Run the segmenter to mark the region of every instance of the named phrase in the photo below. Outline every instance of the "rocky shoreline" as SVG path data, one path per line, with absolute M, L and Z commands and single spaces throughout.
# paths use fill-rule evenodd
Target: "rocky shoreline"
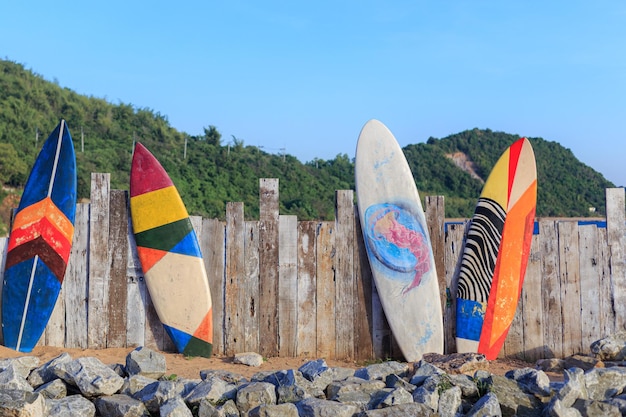
M 94 357 L 72 358 L 67 352 L 41 365 L 37 357 L 25 356 L 0 360 L 0 416 L 156 416 L 167 417 L 198 416 L 333 417 L 379 416 L 384 417 L 427 415 L 449 416 L 620 416 L 626 413 L 626 334 L 619 334 L 596 342 L 592 346 L 593 357 L 578 355 L 564 359 L 539 361 L 536 367 L 523 367 L 498 375 L 489 372 L 489 362 L 480 354 L 426 355 L 421 361 L 411 364 L 394 361 L 381 362 L 360 368 L 329 367 L 323 359 L 308 361 L 297 369 L 258 372 L 250 378 L 224 370 L 201 370 L 196 380 L 166 374 L 165 356 L 141 346 L 128 354 L 124 364 L 106 365 Z M 235 361 L 257 367 L 263 360 L 257 353 L 236 354 Z M 562 378 L 550 379 L 547 373 L 562 373 Z

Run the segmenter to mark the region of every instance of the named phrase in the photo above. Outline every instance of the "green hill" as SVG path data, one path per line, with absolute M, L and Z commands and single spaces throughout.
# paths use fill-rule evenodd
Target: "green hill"
M 217 129 L 208 123 L 202 135 L 194 136 L 175 130 L 165 116 L 154 110 L 124 103 L 112 104 L 103 99 L 81 95 L 50 81 L 19 64 L 8 60 L 0 60 L 0 181 L 3 185 L 0 195 L 0 201 L 23 186 L 43 142 L 61 118 L 66 119 L 74 140 L 77 158 L 79 198 L 89 198 L 90 172 L 107 172 L 111 174 L 112 188 L 127 190 L 133 141 L 139 140 L 154 153 L 175 182 L 190 213 L 211 217 L 224 218 L 226 201 L 244 201 L 247 218 L 258 218 L 258 178 L 279 178 L 281 213 L 297 215 L 301 219 L 334 219 L 334 190 L 354 188 L 354 164 L 347 155 L 341 154 L 330 160 L 317 159 L 303 163 L 292 156 L 269 154 L 234 137 L 226 144 Z M 427 142 L 406 146 L 404 150 L 415 177 L 421 195 L 445 195 L 447 217 L 467 217 L 471 215 L 483 181 L 500 155 L 519 136 L 488 130 L 473 129 L 440 139 L 430 138 Z M 604 189 L 613 185 L 591 168 L 579 162 L 569 150 L 556 143 L 537 138 L 530 138 L 536 154 L 539 180 L 538 216 L 589 216 L 589 206 L 604 211 Z M 7 210 L 15 200 L 4 203 L 2 219 L 7 222 Z

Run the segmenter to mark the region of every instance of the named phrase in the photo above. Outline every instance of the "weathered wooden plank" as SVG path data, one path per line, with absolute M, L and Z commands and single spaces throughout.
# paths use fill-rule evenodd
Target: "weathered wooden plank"
M 520 302 L 524 303 L 522 311 L 524 330 L 524 360 L 534 362 L 543 357 L 544 351 L 544 343 L 542 305 L 542 299 L 543 295 L 541 277 L 541 243 L 539 235 L 533 235 L 530 254 L 525 277 Z
M 145 346 L 146 319 L 146 306 L 145 301 L 146 287 L 140 262 L 137 251 L 134 235 L 132 232 L 132 224 L 129 217 L 128 225 L 129 229 L 129 233 L 127 237 L 128 250 L 127 259 L 127 303 L 126 307 L 127 311 L 126 318 L 127 319 L 126 338 L 127 347 Z
M 336 235 L 335 246 L 336 250 L 335 265 L 335 282 L 336 346 L 336 358 L 341 359 L 354 359 L 354 307 L 353 309 L 355 283 L 353 261 L 354 217 L 354 192 L 350 190 L 336 191 L 336 221 L 335 225 Z
M 142 274 L 140 278 L 140 284 L 139 288 L 142 300 L 145 306 L 146 319 L 145 324 L 145 346 L 151 349 L 163 350 L 163 340 L 165 331 L 152 302 L 148 288 L 145 282 L 145 278 Z
M 577 227 L 577 223 L 573 221 L 562 221 L 558 223 L 558 243 L 559 247 L 561 298 L 563 317 L 562 329 L 563 335 L 563 355 L 568 356 L 582 351 L 581 339 L 582 341 L 580 287 L 579 262 L 579 249 Z
M 220 355 L 224 354 L 224 298 L 225 273 L 225 223 L 217 219 L 203 219 L 202 232 L 200 240 L 200 244 L 207 273 L 212 300 L 213 320 L 213 351 L 216 355 Z
M 444 269 L 446 281 L 446 290 L 447 294 L 443 317 L 444 325 L 444 353 L 456 353 L 456 296 L 458 283 L 457 268 L 462 254 L 464 237 L 466 227 L 466 223 L 451 223 L 446 226 L 445 241 L 445 264 Z
M 590 344 L 595 341 L 601 333 L 600 329 L 603 313 L 600 309 L 602 302 L 606 301 L 601 299 L 601 284 L 603 269 L 600 260 L 601 254 L 599 254 L 598 230 L 595 225 L 580 225 L 578 228 L 579 244 L 580 289 L 581 319 L 581 342 L 584 353 L 590 353 Z
M 354 293 L 354 350 L 355 360 L 360 361 L 374 359 L 373 334 L 372 299 L 372 282 L 373 278 L 367 255 L 357 208 L 355 205 L 354 209 L 355 227 L 354 226 L 353 250 L 355 286 Z
M 110 173 L 91 173 L 91 180 L 90 210 L 89 265 L 88 327 L 88 348 L 106 348 L 108 332 L 108 321 L 104 318 L 108 317 L 109 295 L 109 248 L 108 243 L 109 235 L 110 215 L 109 211 Z
M 600 269 L 600 278 L 598 294 L 599 303 L 600 319 L 598 339 L 614 333 L 616 328 L 615 325 L 616 321 L 615 318 L 616 310 L 614 306 L 614 302 L 611 278 L 610 265 L 610 250 L 606 244 L 607 240 L 607 228 L 600 228 L 597 230 L 598 238 L 598 258 Z
M 298 248 L 297 285 L 297 346 L 296 355 L 302 357 L 313 357 L 316 355 L 317 319 L 316 305 L 317 301 L 316 276 L 316 265 L 317 261 L 316 246 L 316 233 L 319 222 L 311 221 L 307 221 L 298 223 Z
M 523 359 L 524 355 L 524 339 L 523 313 L 524 307 L 523 302 L 518 302 L 517 308 L 506 337 L 505 342 L 501 351 L 498 357 L 512 357 L 520 359 Z
M 260 202 L 259 244 L 260 248 L 259 265 L 260 270 L 259 281 L 259 300 L 260 354 L 269 357 L 278 356 L 279 337 L 278 330 L 278 291 L 279 235 L 279 202 L 278 179 L 260 179 L 259 198 Z
M 334 223 L 323 222 L 318 225 L 316 242 L 317 264 L 316 270 L 317 280 L 316 294 L 317 302 L 317 352 L 316 357 L 331 358 L 335 359 L 335 344 L 336 332 L 335 311 L 334 252 L 335 236 Z
M 559 264 L 559 255 L 556 222 L 551 220 L 540 220 L 539 224 L 540 232 L 540 245 L 543 256 L 542 269 L 543 308 L 544 338 L 545 346 L 543 358 L 563 358 L 563 332 L 562 328 L 563 318 L 561 299 L 561 294 Z
M 445 318 L 446 313 L 447 295 L 447 284 L 445 268 L 445 235 L 444 231 L 445 213 L 444 196 L 425 196 L 425 216 L 436 268 L 437 272 L 442 310 L 442 314 Z
M 109 291 L 108 322 L 108 330 L 107 347 L 126 347 L 127 305 L 127 295 L 128 233 L 128 195 L 126 191 L 118 190 L 110 190 L 109 236 L 110 264 L 109 274 L 110 278 Z
M 607 234 L 607 240 L 610 258 L 610 266 L 615 312 L 615 331 L 622 331 L 626 330 L 626 235 L 625 192 L 624 188 L 608 188 L 606 192 Z
M 232 355 L 236 353 L 244 351 L 244 347 L 243 343 L 245 330 L 242 326 L 242 318 L 238 316 L 240 313 L 239 298 L 241 290 L 241 285 L 244 280 L 245 265 L 244 232 L 244 210 L 243 203 L 238 202 L 236 203 L 227 203 L 226 212 L 226 278 L 224 290 L 225 297 L 224 310 L 224 350 L 226 355 Z
M 240 292 L 239 303 L 240 307 L 238 315 L 241 319 L 241 323 L 245 331 L 243 337 L 243 350 L 248 351 L 259 352 L 259 347 L 260 333 L 258 307 L 259 297 L 259 278 L 260 274 L 259 265 L 259 225 L 258 221 L 245 221 L 245 229 L 244 258 L 245 260 L 243 280 L 239 288 Z
M 279 318 L 278 322 L 279 340 L 279 356 L 284 357 L 295 357 L 297 344 L 297 330 L 296 326 L 297 320 L 297 253 L 298 236 L 297 221 L 297 216 L 289 215 L 281 215 L 279 218 L 279 278 L 278 304 Z

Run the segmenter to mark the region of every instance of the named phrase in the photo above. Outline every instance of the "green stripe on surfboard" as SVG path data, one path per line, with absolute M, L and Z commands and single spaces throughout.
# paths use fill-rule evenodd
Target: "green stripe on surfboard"
M 139 233 L 135 235 L 135 239 L 138 246 L 166 251 L 169 251 L 185 237 L 189 233 L 194 230 L 189 218 L 185 218 L 180 220 Z

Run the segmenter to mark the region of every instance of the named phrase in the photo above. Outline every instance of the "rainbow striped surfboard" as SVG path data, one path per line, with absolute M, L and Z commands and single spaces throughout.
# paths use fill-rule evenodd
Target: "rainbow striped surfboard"
M 529 256 L 536 208 L 537 180 L 534 152 L 528 139 L 522 138 L 511 145 L 496 163 L 485 184 L 467 231 L 461 260 L 457 272 L 456 339 L 458 352 L 476 352 L 484 354 L 489 361 L 497 358 L 514 317 L 521 292 Z
M 2 329 L 5 346 L 23 352 L 30 352 L 39 340 L 50 318 L 61 288 L 70 254 L 73 239 L 77 181 L 75 155 L 71 136 L 65 121 L 61 120 L 44 144 L 30 174 L 13 221 L 8 243 L 2 297 Z
M 141 144 L 136 143 L 134 150 L 130 178 L 130 206 L 133 229 L 138 253 L 148 290 L 156 311 L 164 327 L 179 352 L 189 356 L 210 357 L 212 352 L 212 305 L 207 276 L 198 241 L 182 199 L 170 178 L 156 158 Z

